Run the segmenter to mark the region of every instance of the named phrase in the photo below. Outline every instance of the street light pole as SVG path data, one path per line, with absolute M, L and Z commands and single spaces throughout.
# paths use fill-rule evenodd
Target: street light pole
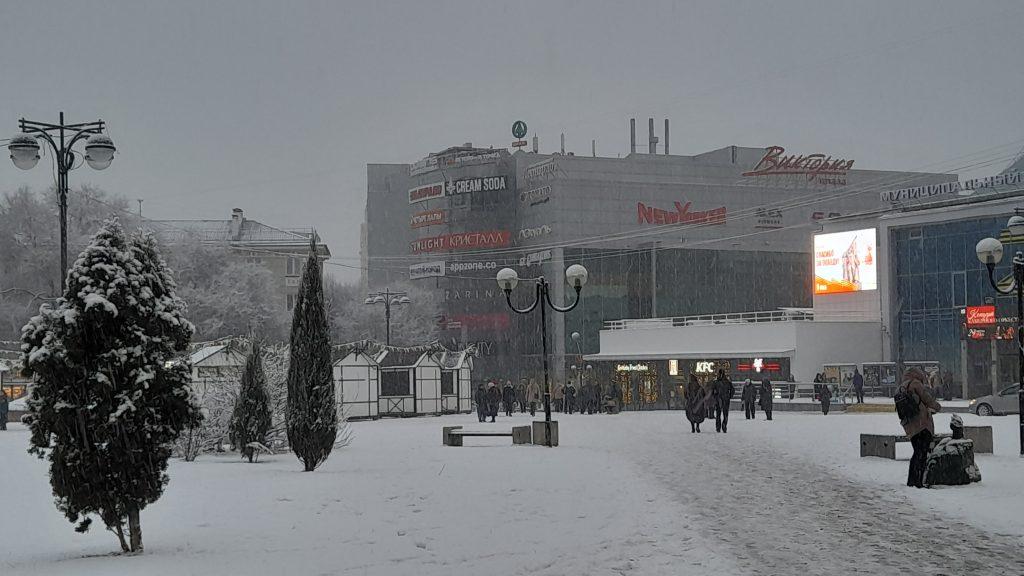
M 976 252 L 980 261 L 986 265 L 990 282 L 993 288 L 1000 294 L 1008 295 L 1015 292 L 1017 302 L 1017 322 L 1018 390 L 1020 457 L 1024 459 L 1024 334 L 1022 330 L 1024 326 L 1024 253 L 1017 251 L 1013 259 L 1013 286 L 1006 289 L 1000 288 L 994 278 L 994 267 L 1002 259 L 1003 251 L 1003 245 L 999 240 L 992 238 L 985 238 L 977 243 Z M 1017 215 L 1010 218 L 1007 226 L 1011 236 L 1018 236 L 1024 233 L 1024 217 Z
M 391 292 L 389 288 L 382 292 L 370 293 L 363 303 L 366 305 L 373 305 L 383 303 L 385 307 L 386 331 L 386 345 L 390 347 L 390 336 L 391 306 L 409 305 L 411 302 L 406 292 L 402 291 Z
M 539 306 L 541 311 L 542 357 L 544 376 L 545 446 L 553 447 L 551 429 L 550 382 L 546 326 L 547 306 L 556 312 L 566 313 L 574 309 L 580 303 L 580 293 L 588 278 L 588 273 L 582 265 L 575 264 L 566 269 L 566 279 L 575 290 L 575 299 L 570 306 L 557 306 L 551 302 L 549 284 L 542 275 L 536 281 L 534 302 L 527 307 L 520 309 L 512 305 L 511 294 L 519 280 L 517 273 L 512 268 L 505 268 L 499 271 L 496 277 L 497 282 L 506 295 L 506 302 L 510 309 L 518 314 L 528 314 Z
M 60 286 L 63 286 L 68 267 L 67 262 L 67 212 L 68 172 L 75 169 L 76 154 L 72 148 L 82 139 L 88 137 L 85 147 L 85 160 L 93 169 L 102 170 L 109 166 L 116 150 L 111 139 L 102 134 L 106 124 L 101 120 L 77 124 L 65 124 L 64 113 L 60 111 L 58 124 L 30 121 L 23 118 L 18 123 L 22 133 L 12 138 L 8 145 L 12 160 L 17 167 L 26 170 L 33 168 L 39 160 L 39 146 L 37 138 L 47 142 L 52 150 L 57 171 L 57 179 L 56 184 L 58 196 L 60 220 L 60 251 L 61 271 Z

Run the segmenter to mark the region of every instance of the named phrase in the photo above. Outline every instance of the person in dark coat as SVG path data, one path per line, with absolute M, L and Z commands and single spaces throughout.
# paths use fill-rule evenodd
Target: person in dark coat
M 9 400 L 6 391 L 0 390 L 0 430 L 7 430 L 7 424 L 9 412 Z
M 689 382 L 686 388 L 686 416 L 691 424 L 691 433 L 700 433 L 699 425 L 705 420 L 707 407 L 705 390 L 700 384 L 696 375 L 691 373 Z
M 927 456 L 934 433 L 934 423 L 932 414 L 941 411 L 941 406 L 934 399 L 926 388 L 927 376 L 920 368 L 914 367 L 907 370 L 903 377 L 901 387 L 909 393 L 916 395 L 918 402 L 916 415 L 901 423 L 906 434 L 910 439 L 914 451 L 909 466 L 907 485 L 919 488 L 924 487 L 924 475 L 926 470 Z
M 498 412 L 501 399 L 501 393 L 495 383 L 491 382 L 487 391 L 488 414 L 491 418 L 491 422 L 495 422 L 496 416 Z
M 755 402 L 757 394 L 757 389 L 750 379 L 747 379 L 744 384 L 741 395 L 741 400 L 745 413 L 745 419 L 755 419 L 756 410 L 755 407 Z
M 567 382 L 564 390 L 565 398 L 565 407 L 568 414 L 572 414 L 576 406 L 576 389 L 571 380 Z
M 502 390 L 502 402 L 506 416 L 512 416 L 514 408 L 514 390 L 510 380 L 507 380 Z
M 725 374 L 724 370 L 719 370 L 718 375 L 714 383 L 715 393 L 715 399 L 717 403 L 716 412 L 716 431 L 727 433 L 727 429 L 730 407 L 730 403 L 735 391 L 735 387 L 729 378 Z
M 830 403 L 832 395 L 831 389 L 828 383 L 822 383 L 820 391 L 819 398 L 823 415 L 828 415 L 830 407 Z
M 487 392 L 483 383 L 479 384 L 474 396 L 474 400 L 476 404 L 478 418 L 479 422 L 485 422 L 488 414 L 488 405 Z
M 814 380 L 813 379 L 814 384 L 813 388 L 814 392 L 814 400 L 820 400 L 821 389 L 822 387 L 821 385 L 824 381 L 823 375 L 820 373 L 816 373 Z
M 772 421 L 773 399 L 772 386 L 770 381 L 768 378 L 764 378 L 761 383 L 759 398 L 759 402 L 762 409 L 765 412 L 767 420 Z
M 520 406 L 520 411 L 521 413 L 525 412 L 527 408 L 526 401 L 526 385 L 525 380 L 521 380 L 515 387 L 515 399 L 516 403 Z
M 857 403 L 864 403 L 864 380 L 862 375 L 855 366 L 855 371 L 853 377 L 853 386 L 857 400 Z

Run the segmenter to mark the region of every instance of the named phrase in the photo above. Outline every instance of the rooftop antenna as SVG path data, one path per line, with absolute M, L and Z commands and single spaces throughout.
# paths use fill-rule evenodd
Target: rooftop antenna
M 636 141 L 635 122 L 635 118 L 630 118 L 630 153 L 635 155 L 636 151 Z
M 560 146 L 561 154 L 565 156 L 565 136 L 564 132 L 562 132 L 560 138 Z
M 666 118 L 664 121 L 664 145 L 663 147 L 665 156 L 670 154 L 669 149 L 669 119 Z

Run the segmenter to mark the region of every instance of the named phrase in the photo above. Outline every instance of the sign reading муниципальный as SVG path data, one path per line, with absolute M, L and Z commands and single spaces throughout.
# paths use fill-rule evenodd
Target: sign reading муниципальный
M 1000 186 L 1012 185 L 1024 183 L 1024 172 L 1017 171 L 984 178 L 973 179 L 961 182 L 953 181 L 907 188 L 882 192 L 879 198 L 884 202 L 894 203 L 920 199 L 949 194 L 959 194 L 965 191 L 973 191 Z

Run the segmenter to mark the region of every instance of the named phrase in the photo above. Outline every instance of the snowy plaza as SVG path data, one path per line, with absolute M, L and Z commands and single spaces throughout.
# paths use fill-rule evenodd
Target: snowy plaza
M 291 452 L 263 457 L 256 465 L 243 464 L 237 454 L 203 455 L 192 464 L 173 458 L 166 495 L 142 512 L 148 550 L 140 556 L 117 556 L 116 538 L 99 528 L 78 535 L 52 506 L 45 463 L 27 454 L 28 432 L 18 424 L 0 435 L 0 481 L 5 493 L 0 531 L 0 573 L 5 575 L 368 574 L 452 575 L 471 574 L 877 574 L 1014 574 L 1024 572 L 1024 502 L 1020 499 L 1015 417 L 964 417 L 965 423 L 993 425 L 996 454 L 977 456 L 983 481 L 969 486 L 916 490 L 905 486 L 909 445 L 900 445 L 896 461 L 859 457 L 857 437 L 861 432 L 900 433 L 894 414 L 815 414 L 776 412 L 774 421 L 747 421 L 733 410 L 729 434 L 691 434 L 681 411 L 661 411 L 612 415 L 560 415 L 561 447 L 512 446 L 508 438 L 470 438 L 462 448 L 441 446 L 441 426 L 460 425 L 473 430 L 504 430 L 531 420 L 527 414 L 480 425 L 473 414 L 352 422 L 353 444 L 336 451 L 316 473 L 306 473 Z M 946 429 L 949 415 L 936 416 L 936 429 Z

